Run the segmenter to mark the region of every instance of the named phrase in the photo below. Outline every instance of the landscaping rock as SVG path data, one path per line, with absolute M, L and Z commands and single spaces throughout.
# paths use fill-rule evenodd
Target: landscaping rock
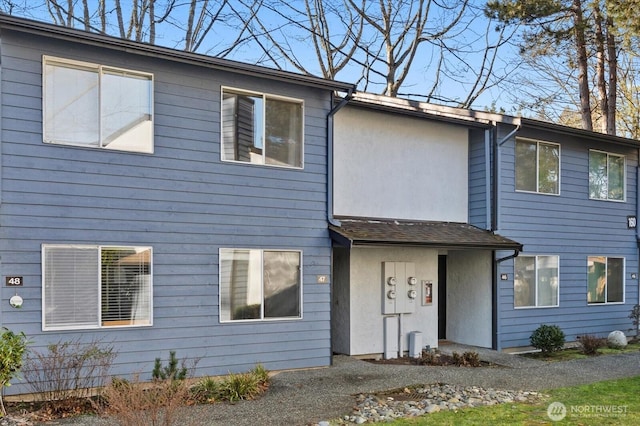
M 616 330 L 612 332 L 608 335 L 607 343 L 610 348 L 614 348 L 618 349 L 623 348 L 627 346 L 627 338 L 625 334 L 621 331 Z
M 544 395 L 538 392 L 526 391 L 512 391 L 489 389 L 473 386 L 467 387 L 437 383 L 416 388 L 399 390 L 395 396 L 363 394 L 358 395 L 352 415 L 344 418 L 346 424 L 351 423 L 361 424 L 364 422 L 369 423 L 388 422 L 398 418 L 418 416 L 445 410 L 457 410 L 463 408 L 505 403 L 522 402 L 534 402 L 543 399 Z

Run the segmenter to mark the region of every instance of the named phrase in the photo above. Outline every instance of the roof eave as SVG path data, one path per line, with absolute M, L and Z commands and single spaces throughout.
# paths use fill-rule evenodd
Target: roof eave
M 520 118 L 520 124 L 523 128 L 527 128 L 550 131 L 557 133 L 568 135 L 601 142 L 606 142 L 636 148 L 640 148 L 640 141 L 619 136 L 611 135 L 567 126 L 528 118 Z
M 152 56 L 214 69 L 223 70 L 275 80 L 328 90 L 347 91 L 355 89 L 353 84 L 331 80 L 243 63 L 226 59 L 222 59 L 200 54 L 173 49 L 119 38 L 102 34 L 93 33 L 77 29 L 59 26 L 33 20 L 29 20 L 0 13 L 0 28 L 76 42 L 128 52 L 141 55 Z

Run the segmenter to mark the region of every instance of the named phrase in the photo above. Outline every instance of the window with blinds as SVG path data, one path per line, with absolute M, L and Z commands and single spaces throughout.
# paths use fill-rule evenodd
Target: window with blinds
M 70 245 L 43 245 L 42 263 L 43 271 L 43 329 L 76 329 L 118 326 L 136 326 L 151 325 L 152 313 L 152 274 L 151 247 L 86 246 Z

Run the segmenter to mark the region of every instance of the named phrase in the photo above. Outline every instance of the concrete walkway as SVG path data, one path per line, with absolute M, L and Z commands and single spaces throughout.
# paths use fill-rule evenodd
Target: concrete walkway
M 334 356 L 334 366 L 326 368 L 280 372 L 273 377 L 271 386 L 266 395 L 256 401 L 242 401 L 236 404 L 219 404 L 186 408 L 181 415 L 181 425 L 248 425 L 314 425 L 321 421 L 335 419 L 350 413 L 355 401 L 354 395 L 361 393 L 372 393 L 419 384 L 441 383 L 509 390 L 541 390 L 596 382 L 604 380 L 636 376 L 640 376 L 640 352 L 595 357 L 579 360 L 550 363 L 533 359 L 488 350 L 457 345 L 448 345 L 440 348 L 442 352 L 474 350 L 480 354 L 481 359 L 499 365 L 492 367 L 469 368 L 461 367 L 407 366 L 370 363 L 345 356 Z M 85 418 L 57 421 L 56 424 L 73 425 L 107 425 L 116 424 L 105 419 Z

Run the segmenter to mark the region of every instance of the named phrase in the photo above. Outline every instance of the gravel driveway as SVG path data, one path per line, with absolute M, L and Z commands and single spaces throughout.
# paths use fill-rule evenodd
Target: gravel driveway
M 336 419 L 350 413 L 355 403 L 355 395 L 362 393 L 374 393 L 411 385 L 439 383 L 509 390 L 526 390 L 535 391 L 640 375 L 640 352 L 596 357 L 578 360 L 551 363 L 483 349 L 466 347 L 459 345 L 448 345 L 440 348 L 442 352 L 475 350 L 482 360 L 494 362 L 499 366 L 475 368 L 373 364 L 345 356 L 334 356 L 332 367 L 281 372 L 273 376 L 270 388 L 266 395 L 256 401 L 244 401 L 234 404 L 218 404 L 185 408 L 181 414 L 184 425 L 198 426 L 223 425 L 253 426 L 258 425 L 314 425 L 321 421 Z M 117 424 L 106 419 L 87 416 L 73 419 L 55 421 L 47 424 L 76 426 Z

